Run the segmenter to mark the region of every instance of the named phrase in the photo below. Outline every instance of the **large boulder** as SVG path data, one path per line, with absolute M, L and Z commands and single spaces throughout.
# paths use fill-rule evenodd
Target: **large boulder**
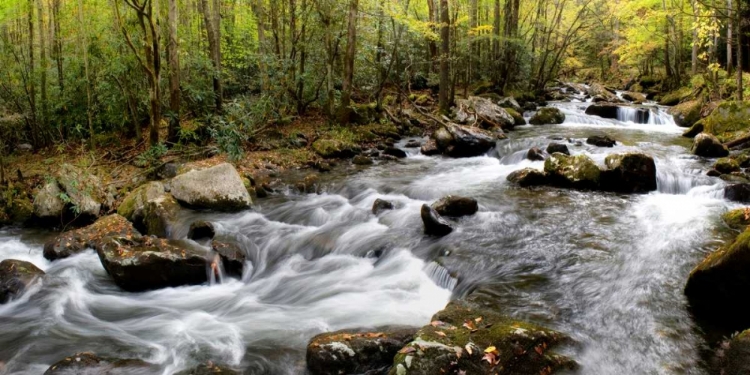
M 426 204 L 424 204 L 421 209 L 421 216 L 424 226 L 424 230 L 425 234 L 441 237 L 450 234 L 453 230 L 450 224 L 438 214 L 436 210 Z
M 570 156 L 570 152 L 567 146 L 568 145 L 553 142 L 549 144 L 546 150 L 548 154 L 552 154 L 556 152 L 562 153 Z
M 545 173 L 548 175 L 550 183 L 557 186 L 581 189 L 596 189 L 599 185 L 601 172 L 598 166 L 587 155 L 581 155 L 571 156 L 560 153 L 554 153 L 545 161 L 544 168 Z
M 449 195 L 442 198 L 432 204 L 431 206 L 440 216 L 459 217 L 473 215 L 478 211 L 478 202 L 473 198 Z
M 673 115 L 675 123 L 679 126 L 689 128 L 701 119 L 702 100 L 692 100 L 677 105 L 669 109 L 669 113 Z
M 133 359 L 124 359 L 100 357 L 92 353 L 85 352 L 83 353 L 78 353 L 60 360 L 47 369 L 44 375 L 71 375 L 75 374 L 86 375 L 144 375 L 158 373 L 158 368 L 141 360 Z
M 536 169 L 530 168 L 523 168 L 525 169 L 518 170 L 511 173 L 507 178 L 508 181 L 522 187 L 527 187 L 545 185 L 549 183 L 547 175 L 543 172 Z
M 45 243 L 43 253 L 44 257 L 49 260 L 55 260 L 69 257 L 82 251 L 88 248 L 95 248 L 107 237 L 115 236 L 129 239 L 139 235 L 137 231 L 129 221 L 118 214 L 113 214 L 101 218 L 94 223 L 86 227 L 62 233 L 52 240 Z
M 593 104 L 587 107 L 585 114 L 610 119 L 617 119 L 619 112 L 619 106 L 614 104 L 606 103 L 602 103 L 598 104 Z
M 166 238 L 170 237 L 175 222 L 177 221 L 180 210 L 180 206 L 176 199 L 170 194 L 164 194 L 156 198 L 149 200 L 145 205 L 142 211 L 144 215 L 139 222 L 136 222 L 136 228 L 140 229 L 143 234 Z
M 520 105 L 515 99 L 514 97 L 504 97 L 497 101 L 497 104 L 501 107 L 505 109 L 511 109 L 519 113 L 523 113 L 523 109 Z
M 604 86 L 598 83 L 591 83 L 587 89 L 587 94 L 593 98 L 595 98 L 595 101 L 616 102 L 620 102 L 620 99 L 616 95 L 616 94 L 610 91 Z
M 43 271 L 29 262 L 11 259 L 5 259 L 0 262 L 0 304 L 6 303 L 22 295 L 28 286 L 40 277 L 44 275 Z
M 208 278 L 207 266 L 213 259 L 209 251 L 199 246 L 184 240 L 170 240 L 144 236 L 137 236 L 131 239 L 120 237 L 108 237 L 99 244 L 96 249 L 102 264 L 115 283 L 124 290 L 134 292 L 186 285 L 195 285 L 207 282 Z
M 737 183 L 725 186 L 724 191 L 724 198 L 731 201 L 746 203 L 750 203 L 750 183 L 745 182 L 743 183 Z
M 605 159 L 606 169 L 602 171 L 601 178 L 602 188 L 606 190 L 624 193 L 646 193 L 657 189 L 656 166 L 653 158 L 647 155 L 639 153 L 609 154 Z
M 725 212 L 722 216 L 724 223 L 729 227 L 736 230 L 741 231 L 747 229 L 750 224 L 750 208 L 741 208 Z
M 147 202 L 160 197 L 165 194 L 165 187 L 161 182 L 153 181 L 140 186 L 128 194 L 123 200 L 117 210 L 117 213 L 122 216 L 135 223 L 141 221 L 143 217 L 143 210 Z
M 568 339 L 563 334 L 528 323 L 511 319 L 483 306 L 459 299 L 448 304 L 445 309 L 433 315 L 431 323 L 421 328 L 416 334 L 415 339 L 398 352 L 394 359 L 389 375 L 477 374 L 478 375 L 503 373 L 512 374 L 551 374 L 559 370 L 577 368 L 576 363 L 566 357 L 550 352 L 550 348 Z
M 518 126 L 522 125 L 526 125 L 526 121 L 524 117 L 520 114 L 523 112 L 518 112 L 510 108 L 507 108 L 506 111 L 514 120 L 515 125 Z
M 439 129 L 433 133 L 433 137 L 439 150 L 446 155 L 453 157 L 471 157 L 483 155 L 495 146 L 497 137 L 484 130 L 473 127 L 467 127 L 454 124 L 449 124 Z
M 89 173 L 69 164 L 63 164 L 37 194 L 34 200 L 34 212 L 36 217 L 44 221 L 62 221 L 74 220 L 78 222 L 92 221 L 99 216 L 105 196 L 100 180 L 95 176 Z
M 177 201 L 190 207 L 211 209 L 219 211 L 237 211 L 249 208 L 252 202 L 239 174 L 231 164 L 224 163 L 213 167 L 201 170 L 192 170 L 176 177 L 171 182 L 171 193 Z
M 744 231 L 734 241 L 709 254 L 690 274 L 684 291 L 689 303 L 690 310 L 699 321 L 718 327 L 731 330 L 738 330 L 750 327 L 750 316 L 747 312 L 748 304 L 746 300 L 747 292 L 750 288 L 750 237 L 750 231 Z
M 457 106 L 455 116 L 456 121 L 462 124 L 472 124 L 477 123 L 484 128 L 490 129 L 499 128 L 509 130 L 513 128 L 515 124 L 513 117 L 503 108 L 498 105 L 493 103 L 490 99 L 474 96 L 464 100 L 457 100 L 456 103 Z
M 531 118 L 528 122 L 532 125 L 549 125 L 562 124 L 565 120 L 565 115 L 560 109 L 553 107 L 543 107 L 538 110 Z
M 705 133 L 702 133 L 695 137 L 691 152 L 695 155 L 712 158 L 717 157 L 724 157 L 729 155 L 728 149 L 713 135 Z
M 374 332 L 366 332 L 345 330 L 320 334 L 312 338 L 307 347 L 307 366 L 312 375 L 367 374 L 383 374 L 391 367 L 394 358 L 400 349 L 413 340 L 417 328 L 388 328 Z
M 64 214 L 65 204 L 61 198 L 62 191 L 56 181 L 49 181 L 39 191 L 34 198 L 33 207 L 35 216 L 41 219 L 45 219 L 60 220 Z
M 750 104 L 747 102 L 728 101 L 730 102 L 724 102 L 714 109 L 709 116 L 703 119 L 704 126 L 706 132 L 715 135 L 723 141 L 726 141 L 743 134 L 750 128 Z

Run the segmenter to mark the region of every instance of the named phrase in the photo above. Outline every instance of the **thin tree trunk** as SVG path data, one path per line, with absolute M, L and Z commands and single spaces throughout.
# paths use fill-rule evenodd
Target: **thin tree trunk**
M 727 17 L 728 21 L 727 24 L 727 28 L 726 47 L 727 51 L 726 70 L 729 75 L 733 69 L 732 42 L 732 27 L 733 23 L 732 12 L 732 0 L 727 0 Z
M 58 84 L 61 94 L 64 90 L 63 60 L 62 53 L 62 38 L 61 36 L 59 15 L 60 9 L 60 4 L 61 0 L 53 0 L 52 13 L 52 28 L 54 36 L 54 47 L 53 49 L 55 57 L 58 77 Z
M 88 47 L 88 39 L 86 31 L 79 31 L 79 42 L 84 62 L 84 69 L 86 86 L 87 102 L 87 122 L 90 140 L 90 148 L 94 150 L 95 144 L 95 136 L 93 128 L 93 117 L 91 105 L 92 103 L 91 86 L 91 82 L 89 70 Z M 78 21 L 82 26 L 84 23 L 84 19 L 83 0 L 78 0 Z
M 168 7 L 168 23 L 169 39 L 167 43 L 167 51 L 169 67 L 170 114 L 167 140 L 174 143 L 178 140 L 180 125 L 180 106 L 181 102 L 180 81 L 179 46 L 177 31 L 178 10 L 177 5 L 177 0 L 169 0 Z
M 696 28 L 693 28 L 692 33 L 692 41 L 691 64 L 691 75 L 697 75 L 698 59 L 698 32 Z M 697 17 L 696 0 L 691 0 L 691 3 L 694 16 L 694 22 L 697 21 Z
M 41 146 L 39 128 L 36 105 L 36 89 L 34 75 L 36 68 L 35 64 L 34 39 L 34 24 L 33 20 L 34 14 L 34 0 L 29 0 L 28 5 L 29 14 L 28 12 L 29 50 L 28 48 L 29 56 L 28 93 L 30 106 L 30 112 L 32 128 L 32 141 L 36 147 Z
M 742 7 L 742 1 L 737 1 L 737 10 L 736 15 L 737 23 L 735 28 L 736 30 L 737 52 L 736 51 L 737 65 L 736 69 L 737 89 L 737 101 L 743 101 L 744 92 L 743 94 L 744 87 L 743 80 L 743 71 L 742 32 L 742 14 L 743 16 Z
M 430 60 L 431 62 L 429 71 L 434 72 L 438 71 L 438 53 L 439 55 L 437 44 L 431 37 L 428 41 L 428 47 L 430 55 Z M 433 25 L 437 24 L 439 16 L 436 16 L 439 12 L 435 3 L 435 0 L 427 0 L 429 19 L 430 24 Z M 435 31 L 438 29 L 434 26 L 431 26 L 432 30 Z
M 472 33 L 471 38 L 469 59 L 468 74 L 467 84 L 476 77 L 476 67 L 478 54 L 477 51 L 477 45 L 475 41 L 476 35 Z M 470 7 L 470 26 L 471 30 L 475 30 L 478 26 L 477 15 L 478 17 L 478 0 L 471 0 Z
M 39 47 L 40 53 L 40 64 L 39 68 L 40 76 L 40 104 L 41 108 L 40 125 L 45 133 L 47 131 L 48 115 L 47 80 L 47 55 L 46 30 L 45 26 L 43 0 L 37 0 L 38 16 L 37 15 L 39 38 L 40 43 Z
M 265 62 L 265 13 L 263 0 L 253 0 L 253 10 L 256 18 L 258 38 L 258 51 L 259 73 L 261 84 L 261 92 L 266 93 L 269 89 L 269 85 L 267 73 L 267 68 Z
M 218 114 L 222 111 L 222 104 L 223 100 L 222 95 L 221 69 L 220 52 L 220 36 L 218 30 L 220 26 L 218 22 L 220 19 L 218 9 L 211 10 L 207 0 L 200 0 L 199 4 L 200 10 L 203 16 L 206 29 L 210 56 L 214 70 L 212 77 L 215 101 L 215 109 Z M 217 0 L 214 0 L 214 7 L 216 7 Z
M 450 106 L 450 94 L 451 88 L 449 59 L 450 55 L 450 24 L 448 4 L 448 0 L 440 0 L 440 28 L 441 44 L 440 67 L 439 94 L 439 110 L 443 113 L 447 113 Z
M 340 122 L 344 124 L 348 123 L 350 119 L 350 110 L 354 68 L 354 63 L 356 50 L 357 30 L 358 0 L 350 0 L 348 17 L 347 46 L 344 61 L 344 77 L 341 96 L 341 106 L 339 111 L 340 115 Z

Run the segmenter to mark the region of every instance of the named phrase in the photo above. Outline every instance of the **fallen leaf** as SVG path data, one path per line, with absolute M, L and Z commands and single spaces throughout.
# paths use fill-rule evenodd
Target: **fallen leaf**
M 471 345 L 472 344 L 466 344 L 465 347 L 465 349 L 469 355 L 469 356 L 473 355 L 473 351 Z
M 494 346 L 490 346 L 488 347 L 483 351 L 486 353 L 492 353 L 497 351 L 496 347 Z
M 476 318 L 475 317 L 475 321 L 476 323 L 480 323 L 483 319 L 481 316 Z
M 471 331 L 473 331 L 477 330 L 476 326 L 472 320 L 466 320 L 463 325 L 463 326 Z
M 403 348 L 397 353 L 404 354 L 411 353 L 416 351 L 416 349 L 412 346 L 407 346 Z
M 440 336 L 442 337 L 446 337 L 446 334 L 444 332 L 440 331 L 436 331 L 435 333 Z

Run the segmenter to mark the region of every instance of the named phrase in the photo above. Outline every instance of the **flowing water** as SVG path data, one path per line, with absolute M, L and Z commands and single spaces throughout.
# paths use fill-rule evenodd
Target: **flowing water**
M 243 280 L 225 279 L 220 283 L 136 293 L 123 293 L 110 281 L 93 250 L 51 264 L 42 257 L 42 243 L 49 234 L 18 229 L 0 230 L 0 258 L 27 259 L 46 271 L 49 276 L 18 300 L 0 307 L 0 360 L 8 374 L 41 374 L 50 364 L 75 352 L 91 351 L 103 356 L 140 358 L 158 365 L 167 375 L 209 359 L 243 369 L 250 374 L 303 374 L 305 344 L 316 333 L 338 329 L 395 325 L 422 326 L 451 299 L 475 292 L 494 299 L 505 314 L 542 324 L 573 336 L 575 343 L 561 350 L 581 364 L 579 374 L 702 374 L 701 351 L 705 343 L 688 314 L 682 290 L 690 269 L 723 238 L 718 216 L 732 205 L 723 199 L 721 180 L 704 176 L 708 163 L 688 154 L 689 141 L 680 137 L 680 130 L 659 107 L 651 108 L 659 122 L 635 124 L 583 115 L 586 103 L 553 103 L 565 112 L 568 120 L 560 126 L 521 126 L 487 156 L 463 159 L 421 156 L 412 148 L 404 161 L 321 175 L 325 193 L 317 195 L 281 194 L 259 201 L 253 211 L 233 214 L 186 212 L 173 235 L 184 236 L 188 224 L 198 218 L 217 222 L 220 235 L 234 237 L 247 251 L 248 263 Z M 544 147 L 554 139 L 567 143 L 573 154 L 587 154 L 601 164 L 608 153 L 640 150 L 656 158 L 659 191 L 644 195 L 626 196 L 608 193 L 568 191 L 550 188 L 527 190 L 510 186 L 505 177 L 523 166 L 542 169 L 543 163 L 524 160 L 529 147 Z M 419 207 L 448 194 L 470 196 L 479 200 L 480 212 L 459 220 L 453 233 L 439 240 L 423 236 Z M 612 150 L 585 145 L 585 137 L 603 132 L 621 142 Z M 369 211 L 375 198 L 393 200 L 397 209 L 375 216 Z

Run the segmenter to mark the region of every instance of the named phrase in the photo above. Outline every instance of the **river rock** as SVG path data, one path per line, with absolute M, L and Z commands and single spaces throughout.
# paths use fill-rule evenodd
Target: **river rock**
M 567 146 L 567 145 L 559 143 L 553 143 L 555 142 L 549 144 L 546 150 L 548 154 L 559 153 L 570 155 L 570 152 Z
M 99 244 L 96 249 L 102 264 L 115 283 L 124 290 L 134 292 L 186 285 L 195 285 L 207 282 L 207 265 L 211 259 L 208 251 L 186 241 L 170 240 L 144 236 L 138 236 L 131 239 L 119 237 L 108 237 Z
M 705 133 L 702 133 L 695 137 L 694 143 L 691 152 L 695 155 L 712 158 L 715 157 L 724 157 L 729 155 L 728 149 L 713 135 Z
M 59 220 L 62 216 L 65 208 L 65 204 L 60 197 L 62 193 L 61 189 L 56 181 L 50 181 L 43 186 L 36 195 L 33 202 L 34 214 L 36 217 L 44 220 L 49 219 Z
M 425 234 L 437 236 L 441 237 L 451 233 L 453 229 L 449 223 L 439 215 L 435 209 L 426 204 L 424 204 L 421 209 L 421 217 L 424 224 L 424 230 Z
M 180 211 L 180 206 L 176 199 L 170 194 L 164 194 L 156 198 L 148 201 L 142 211 L 143 216 L 140 222 L 135 222 L 136 226 L 143 234 L 166 238 L 170 237 L 174 223 L 177 219 Z
M 747 229 L 750 224 L 750 208 L 741 208 L 725 212 L 722 216 L 724 223 L 731 228 L 737 230 L 741 231 Z
M 561 153 L 554 153 L 545 162 L 544 167 L 544 171 L 548 176 L 551 184 L 562 187 L 570 187 L 580 189 L 596 189 L 599 185 L 601 172 L 598 166 L 588 156 L 584 155 L 569 156 Z
M 628 101 L 636 103 L 642 103 L 646 101 L 647 100 L 646 95 L 642 93 L 632 92 L 627 91 L 622 93 L 622 98 Z
M 445 154 L 452 157 L 473 157 L 482 155 L 486 153 L 495 146 L 497 138 L 486 131 L 478 128 L 470 127 L 466 127 L 454 124 L 450 124 L 440 128 L 432 134 L 437 146 L 440 151 Z
M 725 199 L 732 201 L 739 202 L 745 202 L 750 203 L 750 183 L 739 183 L 730 185 L 724 187 L 724 195 Z
M 745 375 L 750 374 L 750 330 L 745 330 L 734 336 L 729 340 L 722 343 L 717 351 L 712 367 L 716 374 L 727 375 Z
M 384 200 L 378 198 L 374 202 L 372 208 L 372 212 L 376 215 L 383 211 L 390 210 L 394 209 L 395 206 L 392 202 Z
M 409 140 L 405 145 L 405 147 L 410 148 L 418 148 L 422 146 L 421 142 L 417 140 L 413 139 L 411 140 Z
M 212 239 L 216 236 L 216 231 L 213 223 L 206 221 L 201 220 L 192 223 L 189 228 L 187 238 L 194 240 Z
M 566 336 L 558 332 L 503 316 L 491 309 L 459 299 L 448 304 L 445 309 L 433 315 L 431 323 L 423 327 L 417 332 L 414 340 L 402 348 L 395 357 L 389 375 L 404 375 L 469 374 L 486 375 L 502 373 L 513 374 L 548 374 L 565 369 L 575 369 L 577 365 L 574 361 L 550 351 L 552 347 L 567 340 Z
M 312 338 L 307 347 L 307 366 L 312 375 L 366 374 L 383 374 L 391 367 L 394 358 L 400 349 L 413 340 L 417 328 L 389 328 L 374 332 L 366 332 L 346 330 L 320 334 Z
M 171 194 L 181 203 L 190 207 L 210 209 L 220 211 L 238 211 L 249 208 L 252 202 L 250 197 L 243 184 L 240 176 L 231 164 L 224 163 L 213 167 L 201 170 L 193 170 L 176 177 L 171 181 Z
M 357 155 L 352 159 L 352 163 L 355 165 L 365 166 L 366 165 L 370 165 L 374 164 L 373 160 L 369 157 L 364 155 Z
M 382 153 L 382 155 L 389 155 L 400 159 L 401 158 L 406 158 L 407 156 L 406 152 L 401 149 L 394 147 L 387 147 Z
M 599 147 L 605 147 L 609 148 L 614 147 L 617 143 L 616 141 L 608 136 L 604 135 L 595 135 L 587 138 L 586 143 L 592 145 Z
M 218 240 L 214 239 L 211 244 L 212 248 L 218 255 L 221 260 L 225 273 L 231 276 L 241 278 L 243 273 L 246 259 L 246 253 L 236 244 L 231 241 L 222 239 L 223 240 Z
M 610 91 L 604 86 L 598 83 L 591 83 L 587 89 L 587 94 L 593 98 L 595 98 L 594 101 L 602 101 L 615 103 L 616 102 L 620 102 L 620 99 L 614 93 Z
M 531 118 L 529 121 L 529 124 L 534 125 L 549 125 L 562 124 L 565 120 L 565 115 L 560 109 L 553 107 L 543 107 L 538 110 Z
M 734 241 L 723 246 L 706 257 L 690 274 L 684 291 L 689 303 L 690 310 L 699 321 L 731 330 L 739 330 L 750 326 L 750 316 L 747 312 L 747 292 L 750 288 L 750 235 L 750 231 L 744 231 Z
M 442 198 L 432 204 L 431 206 L 440 216 L 459 217 L 473 215 L 478 211 L 478 202 L 473 198 L 449 195 Z
M 441 152 L 437 145 L 436 141 L 433 139 L 429 139 L 421 146 L 420 151 L 423 154 L 428 156 L 439 155 Z
M 117 210 L 118 214 L 135 223 L 142 221 L 143 217 L 143 210 L 147 202 L 153 199 L 160 197 L 165 194 L 165 187 L 161 182 L 153 181 L 140 186 L 128 194 L 123 200 Z
M 507 180 L 512 183 L 516 184 L 522 187 L 527 187 L 545 185 L 548 183 L 548 179 L 547 175 L 543 172 L 533 168 L 526 168 L 519 170 L 515 171 L 508 175 Z
M 614 104 L 606 103 L 602 103 L 598 104 L 593 104 L 586 108 L 585 114 L 610 119 L 617 119 L 619 111 L 619 106 Z
M 461 124 L 472 124 L 477 123 L 482 127 L 488 129 L 497 128 L 497 127 L 508 130 L 512 129 L 515 125 L 514 119 L 505 109 L 494 103 L 489 99 L 475 96 L 472 96 L 465 100 L 456 100 L 457 107 L 455 115 L 456 121 Z
M 733 172 L 740 171 L 740 164 L 736 160 L 729 158 L 720 158 L 713 164 L 713 169 L 717 171 L 721 174 L 728 174 Z
M 512 97 L 504 97 L 497 101 L 497 105 L 505 109 L 511 109 L 519 113 L 523 113 L 523 110 L 519 103 Z
M 105 238 L 113 236 L 128 238 L 132 238 L 139 235 L 138 232 L 128 220 L 118 214 L 113 214 L 101 218 L 94 223 L 86 227 L 75 230 L 65 232 L 59 235 L 54 239 L 45 243 L 43 253 L 44 257 L 49 260 L 55 260 L 69 257 L 82 251 L 88 248 L 94 248 L 100 244 Z
M 45 274 L 41 269 L 29 262 L 11 259 L 5 259 L 0 262 L 0 304 L 3 304 L 22 295 L 28 286 Z
M 606 169 L 601 172 L 601 182 L 604 190 L 613 191 L 623 193 L 646 193 L 657 189 L 656 165 L 653 158 L 647 155 L 641 153 L 609 154 L 605 159 Z
M 703 132 L 705 128 L 702 120 L 700 120 L 695 123 L 688 129 L 684 132 L 683 132 L 682 136 L 688 138 L 693 138 Z
M 174 375 L 213 375 L 217 374 L 226 375 L 239 375 L 243 373 L 234 370 L 227 366 L 221 365 L 209 361 L 206 363 L 201 364 L 194 368 L 186 370 L 179 372 Z
M 313 142 L 311 146 L 316 153 L 322 157 L 327 159 L 334 158 L 349 158 L 361 153 L 361 148 L 352 141 L 348 140 L 323 138 L 324 139 L 319 139 Z
M 672 115 L 676 124 L 681 127 L 685 127 L 687 128 L 692 127 L 695 123 L 701 119 L 702 100 L 693 100 L 691 101 L 683 102 L 669 109 L 668 113 Z
M 78 215 L 91 219 L 98 217 L 101 209 L 101 202 L 104 195 L 100 180 L 95 176 L 69 164 L 63 164 L 56 174 L 55 177 L 60 187 L 66 194 L 72 206 L 72 210 Z
M 46 375 L 71 375 L 75 374 L 86 375 L 144 375 L 158 373 L 158 368 L 141 360 L 133 359 L 124 359 L 100 357 L 92 353 L 77 353 L 54 364 L 43 374 Z
M 532 147 L 534 148 L 529 149 L 526 156 L 527 159 L 533 161 L 541 161 L 545 160 L 544 153 L 543 151 L 536 147 Z
M 732 135 L 743 135 L 750 127 L 750 104 L 745 101 L 741 102 L 733 101 L 725 101 L 718 105 L 710 114 L 710 115 L 702 120 L 705 126 L 706 131 L 725 140 L 732 137 Z

